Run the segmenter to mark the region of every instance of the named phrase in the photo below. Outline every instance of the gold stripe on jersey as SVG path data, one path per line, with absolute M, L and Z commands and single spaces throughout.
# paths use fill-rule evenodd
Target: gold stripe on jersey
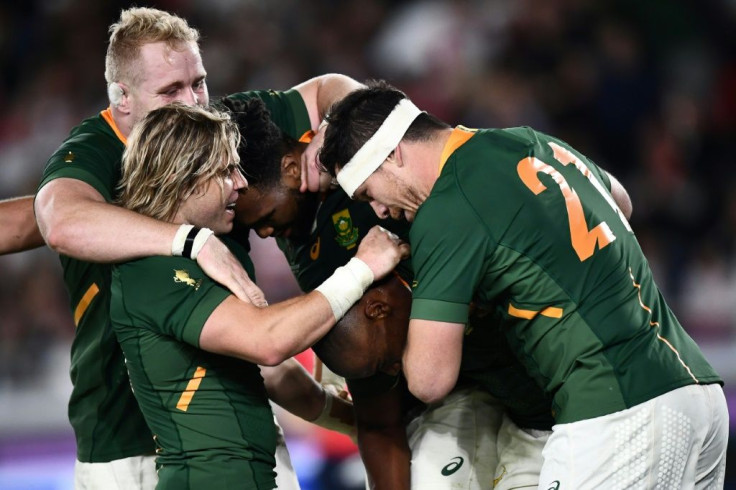
M 197 391 L 206 373 L 206 367 L 198 366 L 193 376 L 189 381 L 185 390 L 180 397 L 176 407 L 179 410 L 186 412 L 195 392 Z
M 561 318 L 563 313 L 563 309 L 558 307 L 549 307 L 545 308 L 540 311 L 520 309 L 515 307 L 509 303 L 508 310 L 508 314 L 511 316 L 530 320 L 534 318 L 539 314 L 546 317 L 553 318 Z
M 658 340 L 662 341 L 672 352 L 674 352 L 679 362 L 688 373 L 693 380 L 697 384 L 701 383 L 699 381 L 690 368 L 683 360 L 679 352 L 667 339 L 661 336 L 658 331 L 657 336 Z M 633 285 L 638 291 L 638 300 L 641 307 L 643 309 L 651 316 L 652 312 L 651 308 L 644 304 L 641 294 L 641 285 L 637 283 L 631 268 L 629 268 L 629 272 Z M 659 329 L 660 326 L 658 322 L 654 322 L 650 321 L 650 326 Z
M 77 305 L 74 311 L 74 321 L 75 327 L 79 325 L 79 322 L 91 303 L 94 298 L 99 292 L 99 288 L 96 283 L 93 283 L 88 289 L 83 296 Z

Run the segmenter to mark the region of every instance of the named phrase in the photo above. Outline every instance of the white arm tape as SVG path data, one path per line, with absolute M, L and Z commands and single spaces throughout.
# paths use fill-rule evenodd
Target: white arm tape
M 172 242 L 172 256 L 182 256 L 185 244 L 186 237 L 194 226 L 189 224 L 182 224 L 178 229 Z
M 364 292 L 372 283 L 374 279 L 373 271 L 360 259 L 354 257 L 344 266 L 340 267 L 316 289 L 325 296 L 331 307 L 336 320 L 339 321 L 354 303 L 360 299 Z
M 207 240 L 210 236 L 214 234 L 212 230 L 208 228 L 202 228 L 197 234 L 194 240 L 193 247 L 192 245 L 191 259 L 196 260 L 197 256 L 204 246 Z

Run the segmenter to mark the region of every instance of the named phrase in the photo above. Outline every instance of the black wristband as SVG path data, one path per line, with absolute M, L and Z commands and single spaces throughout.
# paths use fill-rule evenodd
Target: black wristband
M 193 246 L 194 241 L 197 235 L 201 230 L 201 228 L 193 227 L 189 232 L 185 240 L 184 247 L 183 246 L 182 256 L 189 258 L 191 258 L 191 254 Z

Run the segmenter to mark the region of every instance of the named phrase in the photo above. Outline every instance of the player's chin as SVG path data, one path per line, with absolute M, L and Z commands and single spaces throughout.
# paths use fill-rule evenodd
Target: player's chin
M 215 225 L 211 227 L 211 228 L 216 235 L 226 234 L 232 231 L 233 225 L 233 216 L 231 215 L 226 216 Z

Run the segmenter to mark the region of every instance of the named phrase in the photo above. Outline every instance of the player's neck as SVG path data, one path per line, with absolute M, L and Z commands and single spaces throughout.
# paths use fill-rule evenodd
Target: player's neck
M 410 158 L 415 168 L 413 173 L 417 178 L 418 189 L 422 195 L 428 196 L 434 184 L 439 177 L 442 154 L 446 144 L 452 133 L 452 128 L 449 129 L 437 131 L 433 137 L 428 140 L 414 143 L 410 143 L 408 150 L 412 153 Z

